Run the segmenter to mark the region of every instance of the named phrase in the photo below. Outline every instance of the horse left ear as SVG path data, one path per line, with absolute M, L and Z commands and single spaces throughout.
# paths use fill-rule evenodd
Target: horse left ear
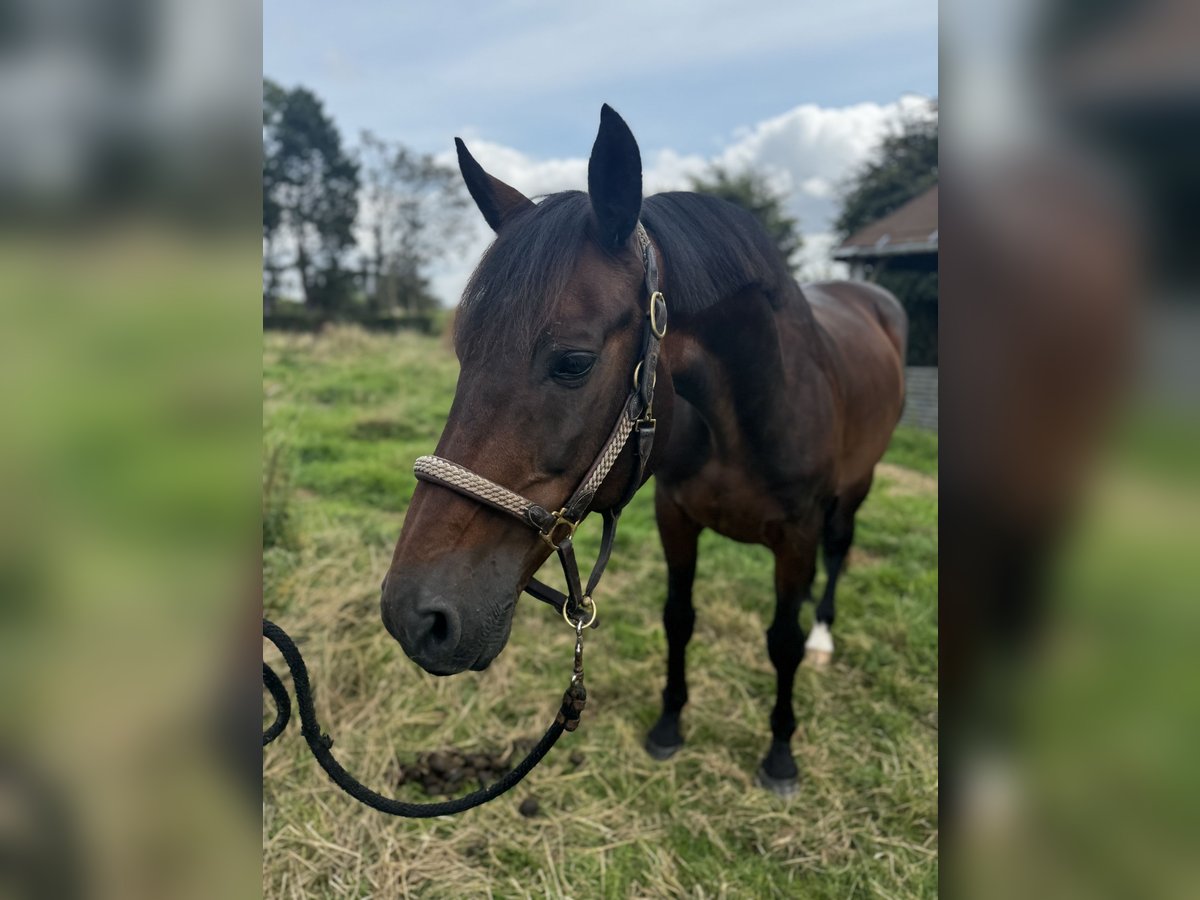
M 533 202 L 516 189 L 485 172 L 468 150 L 464 142 L 456 136 L 455 141 L 460 169 L 468 190 L 490 227 L 498 233 L 504 223 L 520 212 L 534 207 Z
M 640 153 L 636 140 L 624 120 L 609 105 L 603 104 L 599 131 L 591 153 L 588 170 L 588 189 L 601 240 L 606 245 L 614 249 L 625 244 L 635 227 L 640 213 L 642 197 L 642 170 Z

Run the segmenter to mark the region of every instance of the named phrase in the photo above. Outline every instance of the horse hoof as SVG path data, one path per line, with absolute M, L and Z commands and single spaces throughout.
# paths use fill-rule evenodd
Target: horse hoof
M 759 767 L 756 780 L 759 786 L 782 798 L 789 798 L 797 794 L 799 790 L 799 782 L 798 777 L 794 776 L 787 778 L 776 778 L 768 774 L 764 767 Z
M 823 670 L 829 667 L 832 660 L 832 653 L 829 651 L 808 649 L 803 660 L 810 668 L 817 670 Z
M 644 746 L 649 755 L 657 761 L 666 761 L 676 754 L 683 746 L 683 742 L 670 746 L 666 746 L 658 744 L 652 738 L 647 737 L 644 743 Z

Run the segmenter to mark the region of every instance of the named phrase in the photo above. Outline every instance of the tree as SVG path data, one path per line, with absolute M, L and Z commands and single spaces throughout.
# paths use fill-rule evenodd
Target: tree
M 411 311 L 423 311 L 436 305 L 437 299 L 431 294 L 424 271 L 428 265 L 462 246 L 466 233 L 464 218 L 470 204 L 457 170 L 437 163 L 430 155 L 417 155 L 401 144 L 385 141 L 368 131 L 362 133 L 359 154 L 363 180 L 364 226 L 370 246 L 364 250 L 364 280 L 371 305 L 381 312 L 399 307 Z
M 285 268 L 295 268 L 305 304 L 326 315 L 347 303 L 352 295 L 353 274 L 343 266 L 347 249 L 354 244 L 353 227 L 358 212 L 359 166 L 342 149 L 340 134 L 318 98 L 306 88 L 284 89 L 265 79 L 263 132 L 264 254 L 268 261 L 264 274 L 264 298 L 270 303 L 268 275 Z M 290 264 L 279 265 L 279 253 L 290 257 Z
M 702 176 L 691 178 L 691 190 L 722 198 L 743 208 L 755 216 L 773 239 L 794 274 L 798 267 L 797 255 L 803 244 L 797 220 L 787 214 L 785 207 L 787 197 L 772 189 L 764 176 L 759 172 L 747 170 L 734 174 L 721 165 L 714 165 Z
M 853 176 L 844 188 L 841 212 L 834 225 L 843 238 L 893 211 L 938 182 L 938 130 L 937 103 L 932 101 L 929 108 L 930 114 L 911 114 L 902 119 L 898 130 L 884 138 L 873 157 Z

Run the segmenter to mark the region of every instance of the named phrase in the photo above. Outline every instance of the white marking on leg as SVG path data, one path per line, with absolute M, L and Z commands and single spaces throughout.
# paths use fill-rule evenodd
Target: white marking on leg
M 806 650 L 832 655 L 834 648 L 832 636 L 827 624 L 820 622 L 815 622 L 805 644 Z

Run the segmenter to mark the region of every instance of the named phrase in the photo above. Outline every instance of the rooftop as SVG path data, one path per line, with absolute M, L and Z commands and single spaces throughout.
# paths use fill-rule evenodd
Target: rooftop
M 909 254 L 936 253 L 938 248 L 938 188 L 936 184 L 889 214 L 854 233 L 833 250 L 833 257 L 840 260 Z

